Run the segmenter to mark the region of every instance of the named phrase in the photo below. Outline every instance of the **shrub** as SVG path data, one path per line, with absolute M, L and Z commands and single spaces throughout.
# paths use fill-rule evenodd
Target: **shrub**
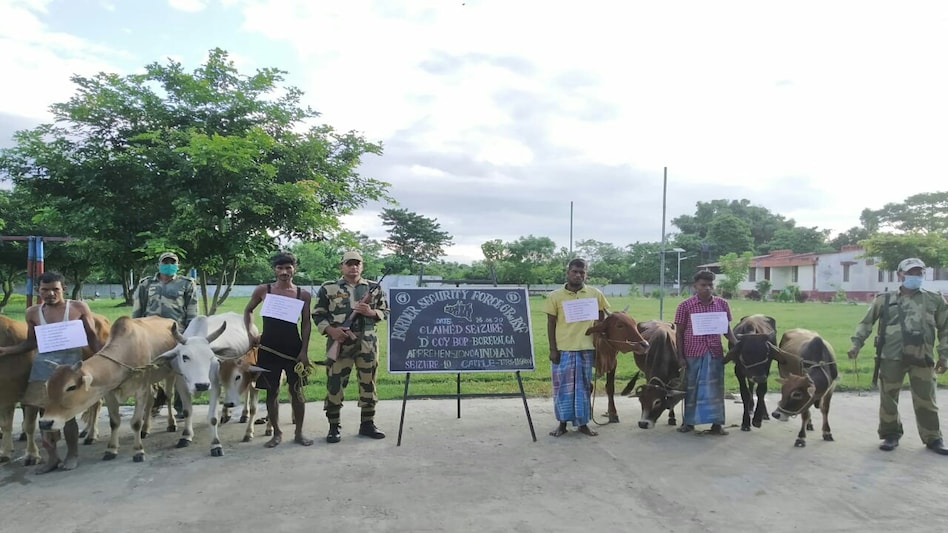
M 762 279 L 756 283 L 756 289 L 760 296 L 760 300 L 766 300 L 767 295 L 770 291 L 772 287 L 771 281 L 766 279 Z
M 839 303 L 844 303 L 848 301 L 847 292 L 841 287 L 839 287 L 832 298 L 832 302 Z
M 658 299 L 662 297 L 662 292 L 661 288 L 656 288 L 651 291 L 650 296 L 652 298 Z
M 761 293 L 756 290 L 751 290 L 746 294 L 747 299 L 757 301 L 763 300 L 762 299 Z
M 632 284 L 629 289 L 628 296 L 634 298 L 641 296 L 641 292 L 639 286 Z

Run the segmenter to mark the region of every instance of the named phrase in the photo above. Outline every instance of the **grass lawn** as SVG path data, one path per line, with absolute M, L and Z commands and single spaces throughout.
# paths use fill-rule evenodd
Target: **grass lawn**
M 737 300 L 730 303 L 735 322 L 743 316 L 758 313 L 774 316 L 778 324 L 778 337 L 784 330 L 798 327 L 816 330 L 834 347 L 839 364 L 840 377 L 839 390 L 869 389 L 874 353 L 870 342 L 860 353 L 857 373 L 845 353 L 850 344 L 850 336 L 867 309 L 866 304 L 784 303 Z M 550 396 L 549 348 L 546 332 L 546 319 L 541 310 L 544 297 L 532 297 L 530 303 L 536 370 L 521 372 L 525 390 L 529 396 Z M 461 393 L 518 393 L 514 373 L 481 372 L 461 374 Z M 401 399 L 404 389 L 405 375 L 387 373 L 387 333 L 383 328 L 380 332 L 380 367 L 377 379 L 378 393 L 381 399 Z M 456 374 L 436 374 L 412 373 L 409 394 L 418 395 L 453 394 L 456 390 Z M 659 318 L 659 301 L 650 298 L 610 297 L 612 309 L 621 309 L 628 305 L 631 316 L 641 321 Z M 87 301 L 93 310 L 113 320 L 128 313 L 128 308 L 116 306 L 118 300 Z M 325 376 L 320 366 L 305 388 L 307 401 L 321 400 L 325 393 Z M 636 371 L 632 356 L 620 354 L 616 385 L 621 388 Z M 315 335 L 309 347 L 311 361 L 324 360 L 325 345 L 321 337 Z M 23 296 L 15 298 L 5 309 L 5 314 L 15 319 L 23 319 Z M 231 297 L 218 312 L 234 311 L 241 313 L 248 299 Z M 665 320 L 673 319 L 678 298 L 667 298 L 664 303 L 663 316 Z M 727 370 L 726 389 L 737 392 L 737 384 L 732 372 Z M 353 400 L 357 395 L 356 384 L 350 383 L 347 396 Z M 948 385 L 948 372 L 939 377 L 939 385 Z M 604 390 L 601 379 L 597 390 Z M 262 324 L 257 314 L 258 328 Z

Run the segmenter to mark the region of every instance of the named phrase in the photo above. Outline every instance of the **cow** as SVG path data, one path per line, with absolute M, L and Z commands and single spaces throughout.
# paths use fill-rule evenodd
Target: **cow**
M 737 343 L 729 346 L 729 350 L 725 357 L 725 363 L 734 361 L 734 374 L 738 382 L 743 406 L 742 431 L 751 431 L 751 426 L 760 428 L 763 420 L 769 418 L 765 402 L 767 383 L 772 360 L 777 349 L 776 342 L 776 322 L 774 318 L 760 314 L 742 317 L 733 330 Z M 756 405 L 754 401 L 755 390 L 756 390 Z
M 0 434 L 3 438 L 0 442 L 0 463 L 12 461 L 13 445 L 12 427 L 15 408 L 26 389 L 35 354 L 34 350 L 26 353 L 0 357 Z M 38 412 L 34 406 L 22 406 L 24 414 L 22 424 L 21 440 L 26 441 L 24 464 L 28 466 L 40 463 L 40 458 L 35 439 Z M 8 346 L 18 344 L 26 339 L 28 327 L 25 321 L 16 321 L 0 314 L 0 346 Z M 86 425 L 80 435 L 85 438 L 85 444 L 92 444 L 97 438 L 97 422 L 101 401 L 92 405 L 83 415 Z M 93 314 L 95 330 L 100 343 L 105 343 L 109 335 L 110 323 L 106 317 L 98 314 Z M 82 356 L 85 360 L 92 355 L 91 348 L 85 347 Z
M 169 391 L 173 385 L 182 401 L 182 409 L 184 429 L 176 447 L 181 448 L 189 446 L 193 437 L 193 396 L 197 393 L 209 390 L 212 379 L 212 362 L 218 357 L 229 359 L 241 358 L 251 347 L 242 315 L 231 312 L 209 316 L 198 316 L 191 321 L 183 334 L 173 333 L 178 344 L 173 349 L 160 355 L 159 358 L 170 362 L 173 372 L 165 381 Z M 170 409 L 168 431 L 176 431 L 176 425 Z
M 624 311 L 611 312 L 607 311 L 605 319 L 587 329 L 586 334 L 593 335 L 595 353 L 594 366 L 597 375 L 606 374 L 606 391 L 608 399 L 608 407 L 607 416 L 610 423 L 618 423 L 619 420 L 614 401 L 615 391 L 615 377 L 618 352 L 639 354 L 644 353 L 648 348 L 648 343 L 642 336 L 638 329 L 636 321 Z
M 665 410 L 669 410 L 668 425 L 677 425 L 674 410 L 675 406 L 684 398 L 685 392 L 681 389 L 681 370 L 676 353 L 676 328 L 673 322 L 649 321 L 638 324 L 638 328 L 648 343 L 648 351 L 644 354 L 635 354 L 635 362 L 640 370 L 623 390 L 621 395 L 627 395 L 634 390 L 641 406 L 641 416 L 637 426 L 643 429 L 649 429 L 655 426 L 658 419 Z M 635 387 L 636 382 L 644 371 L 645 384 Z
M 244 403 L 244 413 L 240 420 L 246 427 L 243 442 L 250 442 L 254 436 L 254 418 L 256 414 L 258 393 L 256 381 L 260 374 L 266 370 L 256 365 L 257 349 L 252 349 L 239 359 L 213 360 L 211 370 L 211 385 L 208 406 L 208 421 L 211 432 L 211 456 L 219 457 L 224 455 L 218 431 L 219 425 L 227 422 L 230 418 L 230 411 L 240 403 Z M 223 395 L 223 405 L 220 416 L 217 415 L 217 407 Z M 272 431 L 268 422 L 267 431 Z
M 150 407 L 151 384 L 163 379 L 171 372 L 170 364 L 157 358 L 177 345 L 173 331 L 177 324 L 172 320 L 154 316 L 134 319 L 123 316 L 114 321 L 108 341 L 101 350 L 87 360 L 71 365 L 59 365 L 47 382 L 48 402 L 40 423 L 41 430 L 61 429 L 65 422 L 104 397 L 109 410 L 111 435 L 103 460 L 115 459 L 118 453 L 119 401 L 131 397 L 135 397 L 135 410 L 131 420 L 134 437 L 134 462 L 142 462 L 146 458 L 142 440 L 143 434 L 147 435 L 149 420 L 145 415 Z
M 795 447 L 806 447 L 806 429 L 812 430 L 810 407 L 814 406 L 821 410 L 823 420 L 822 431 L 823 441 L 834 441 L 828 421 L 828 414 L 832 395 L 838 379 L 838 372 L 833 348 L 815 332 L 804 329 L 792 329 L 785 332 L 780 341 L 779 350 L 775 355 L 781 376 L 777 381 L 781 383 L 781 398 L 776 409 L 771 416 L 776 419 L 787 422 L 790 417 L 802 414 L 801 429 L 795 442 Z
M 209 390 L 218 369 L 217 358 L 232 360 L 242 358 L 251 348 L 249 337 L 243 319 L 243 315 L 230 312 L 219 315 L 199 316 L 192 320 L 183 334 L 174 333 L 178 345 L 171 350 L 160 355 L 159 359 L 168 359 L 174 372 L 172 379 L 175 383 L 176 390 L 182 401 L 182 410 L 185 427 L 177 445 L 180 449 L 189 446 L 193 437 L 192 415 L 193 397 L 195 393 Z M 252 326 L 254 337 L 258 334 L 256 327 Z M 209 409 L 209 419 L 214 410 Z

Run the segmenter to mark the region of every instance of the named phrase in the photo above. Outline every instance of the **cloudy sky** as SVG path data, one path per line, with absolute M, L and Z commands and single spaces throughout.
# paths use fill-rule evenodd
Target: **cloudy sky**
M 495 237 L 507 241 L 531 234 L 551 237 L 559 246 L 569 247 L 571 201 L 574 240 L 594 239 L 619 245 L 661 239 L 663 167 L 668 167 L 667 219 L 694 213 L 696 201 L 744 198 L 804 225 L 840 232 L 859 224 L 859 212 L 921 192 L 948 190 L 948 68 L 948 2 L 801 1 L 793 2 L 706 2 L 503 0 L 0 0 L 0 146 L 9 145 L 11 132 L 48 120 L 47 107 L 72 95 L 69 75 L 104 71 L 130 73 L 151 62 L 172 58 L 196 68 L 214 46 L 228 50 L 243 73 L 272 66 L 289 71 L 288 82 L 305 90 L 307 103 L 322 113 L 322 120 L 341 130 L 355 130 L 384 143 L 385 155 L 365 160 L 361 173 L 390 182 L 399 206 L 436 219 L 455 239 L 446 259 L 466 262 L 481 259 L 480 244 Z M 386 235 L 377 216 L 383 205 L 370 205 L 348 219 L 349 226 L 381 240 Z

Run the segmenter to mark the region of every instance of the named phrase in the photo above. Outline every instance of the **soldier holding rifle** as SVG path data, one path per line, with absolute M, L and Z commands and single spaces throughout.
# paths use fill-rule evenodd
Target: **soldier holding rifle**
M 325 440 L 331 444 L 341 441 L 340 413 L 344 398 L 344 391 L 354 365 L 357 372 L 361 413 L 360 435 L 376 439 L 383 439 L 386 435 L 376 427 L 374 422 L 376 399 L 376 378 L 378 363 L 378 338 L 374 329 L 379 321 L 386 320 L 389 312 L 387 302 L 379 284 L 362 278 L 363 260 L 359 251 L 349 251 L 344 253 L 339 265 L 342 277 L 335 281 L 328 281 L 320 287 L 312 317 L 319 332 L 327 336 L 327 393 L 324 406 L 330 429 Z

